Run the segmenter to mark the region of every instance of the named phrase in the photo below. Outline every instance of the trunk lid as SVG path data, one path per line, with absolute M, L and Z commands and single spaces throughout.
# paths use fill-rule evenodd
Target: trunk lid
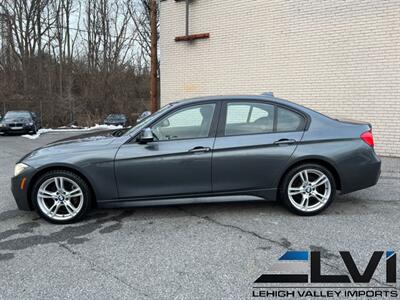
M 372 130 L 372 126 L 371 123 L 363 121 L 355 120 L 356 119 L 342 118 L 335 118 L 335 120 L 340 121 L 338 122 L 345 123 L 355 125 L 363 125 L 369 128 L 366 130 Z

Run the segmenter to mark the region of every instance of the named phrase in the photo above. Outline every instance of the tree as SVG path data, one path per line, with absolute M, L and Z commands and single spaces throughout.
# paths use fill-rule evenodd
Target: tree
M 152 108 L 149 102 L 150 94 L 149 84 L 150 78 L 150 14 L 144 0 L 88 0 L 84 2 L 75 0 L 0 0 L 0 100 L 3 104 L 4 110 L 13 109 L 27 109 L 41 113 L 44 125 L 57 126 L 76 121 L 84 125 L 101 121 L 105 114 L 116 112 L 128 113 L 133 121 L 141 111 Z

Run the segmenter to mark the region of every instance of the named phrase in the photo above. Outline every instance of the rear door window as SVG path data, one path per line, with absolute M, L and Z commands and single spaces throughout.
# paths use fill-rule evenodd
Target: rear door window
M 251 134 L 268 133 L 273 132 L 274 126 L 274 106 L 270 104 L 262 103 L 228 103 L 226 115 L 225 134 L 227 136 Z

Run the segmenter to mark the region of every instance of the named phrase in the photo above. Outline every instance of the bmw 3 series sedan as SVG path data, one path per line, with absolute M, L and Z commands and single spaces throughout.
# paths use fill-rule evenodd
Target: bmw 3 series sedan
M 32 152 L 21 159 L 15 166 L 15 175 L 12 179 L 12 191 L 20 210 L 34 210 L 48 221 L 55 223 L 68 223 L 80 220 L 91 207 L 124 207 L 207 202 L 236 201 L 244 198 L 231 196 L 250 196 L 255 200 L 278 200 L 295 214 L 306 216 L 318 214 L 331 204 L 337 191 L 348 193 L 375 185 L 380 175 L 381 162 L 375 153 L 371 124 L 361 122 L 333 119 L 294 103 L 268 95 L 255 96 L 226 96 L 199 98 L 168 104 L 123 134 L 81 138 L 51 144 Z

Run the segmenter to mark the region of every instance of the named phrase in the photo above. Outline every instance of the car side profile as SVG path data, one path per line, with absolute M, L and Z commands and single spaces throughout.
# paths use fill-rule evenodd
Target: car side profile
M 241 197 L 225 197 L 245 195 L 253 196 L 254 200 L 279 199 L 291 212 L 306 216 L 318 214 L 331 204 L 337 190 L 348 193 L 375 185 L 380 175 L 381 162 L 375 153 L 371 125 L 361 122 L 336 120 L 294 103 L 268 95 L 255 96 L 224 96 L 199 98 L 168 104 L 123 134 L 85 138 L 55 143 L 36 150 L 22 158 L 15 166 L 15 175 L 12 179 L 12 191 L 20 210 L 35 210 L 46 220 L 56 223 L 67 223 L 80 220 L 91 207 L 123 207 L 208 202 L 235 201 Z

